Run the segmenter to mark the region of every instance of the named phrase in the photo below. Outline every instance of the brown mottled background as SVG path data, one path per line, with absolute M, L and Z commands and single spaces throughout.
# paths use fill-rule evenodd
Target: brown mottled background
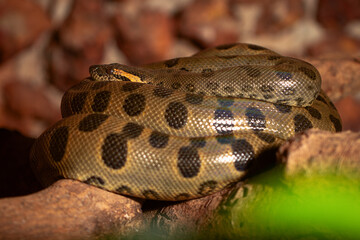
M 88 75 L 88 67 L 93 64 L 116 62 L 135 65 L 180 56 L 187 56 L 201 49 L 220 44 L 239 41 L 258 44 L 272 49 L 282 54 L 308 59 L 321 58 L 349 58 L 360 59 L 360 1 L 356 0 L 187 0 L 7 0 L 0 0 L 0 127 L 15 129 L 28 136 L 36 137 L 48 126 L 60 119 L 60 99 L 65 90 Z M 350 96 L 341 96 L 336 99 L 336 104 L 343 118 L 345 129 L 360 130 L 360 91 Z M 326 90 L 331 91 L 331 83 L 327 83 Z

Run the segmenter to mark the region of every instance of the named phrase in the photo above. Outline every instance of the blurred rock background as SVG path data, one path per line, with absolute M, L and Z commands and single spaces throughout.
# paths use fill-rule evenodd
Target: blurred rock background
M 188 56 L 204 48 L 231 42 L 246 42 L 262 45 L 283 54 L 307 59 L 322 58 L 353 58 L 360 63 L 360 1 L 355 0 L 170 0 L 5 0 L 0 0 L 0 127 L 15 129 L 28 136 L 36 137 L 47 127 L 60 119 L 60 102 L 63 92 L 71 86 L 88 76 L 88 67 L 93 64 L 116 62 L 133 65 L 142 64 L 182 56 Z M 350 96 L 338 96 L 335 101 L 344 122 L 344 129 L 360 130 L 360 91 Z M 331 84 L 324 79 L 326 91 L 331 91 Z

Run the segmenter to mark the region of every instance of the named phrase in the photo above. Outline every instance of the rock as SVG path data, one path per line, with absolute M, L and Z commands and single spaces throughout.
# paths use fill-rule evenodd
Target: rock
M 184 236 L 197 232 L 204 228 L 215 215 L 220 204 L 228 195 L 230 189 L 226 189 L 211 195 L 196 199 L 180 202 L 166 202 L 146 201 L 142 209 L 144 210 L 144 227 L 151 227 L 151 230 L 160 230 L 160 234 L 166 237 L 179 235 Z
M 216 0 L 197 0 L 188 5 L 181 14 L 178 24 L 180 34 L 193 40 L 204 47 L 211 47 L 227 43 L 236 42 L 238 38 L 238 27 L 234 18 L 230 15 L 230 11 L 228 1 Z
M 336 108 L 337 108 L 342 120 L 343 130 L 343 131 L 348 130 L 354 131 L 355 132 L 359 132 L 360 130 L 359 120 L 360 118 L 360 99 L 357 98 L 353 96 L 348 96 L 335 103 Z
M 334 58 L 337 57 L 340 59 L 345 56 L 351 56 L 355 54 L 360 51 L 360 40 L 353 37 L 348 36 L 340 32 L 328 32 L 325 38 L 313 44 L 306 49 L 306 54 L 309 56 L 314 56 L 330 57 Z
M 73 2 L 75 3 L 69 16 L 53 38 L 49 47 L 49 69 L 50 79 L 59 89 L 64 91 L 89 75 L 88 69 L 90 65 L 97 64 L 101 62 L 104 52 L 104 47 L 111 36 L 111 28 L 106 17 L 103 6 L 103 1 L 97 0 L 81 0 Z
M 344 0 L 340 1 L 326 0 L 320 0 L 317 9 L 318 9 L 317 16 L 318 21 L 326 28 L 334 30 L 342 31 L 345 25 L 351 21 L 359 20 L 360 16 L 360 2 L 357 0 Z
M 13 79 L 13 81 L 8 81 L 4 86 L 4 91 L 3 95 L 6 114 L 4 116 L 2 120 L 7 123 L 6 126 L 18 126 L 18 128 L 23 133 L 29 135 L 34 135 L 33 130 L 34 130 L 33 125 L 36 119 L 41 119 L 46 125 L 50 125 L 61 119 L 61 116 L 59 106 L 57 106 L 49 100 L 45 93 L 45 89 L 41 87 L 37 87 L 25 82 Z
M 355 96 L 360 89 L 360 81 L 357 80 L 360 79 L 360 59 L 356 57 L 343 56 L 341 57 L 328 57 L 308 58 L 304 59 L 315 66 L 319 71 L 321 75 L 322 79 L 322 88 L 328 95 L 335 102 L 345 96 L 351 95 Z
M 0 53 L 0 63 L 9 58 L 21 50 L 32 44 L 42 33 L 50 28 L 50 18 L 46 13 L 35 1 L 25 0 L 16 0 L 8 1 L 2 0 L 0 3 Z
M 297 175 L 306 176 L 310 176 L 315 173 L 333 173 L 337 174 L 341 173 L 353 176 L 359 176 L 360 168 L 360 133 L 355 133 L 350 131 L 337 133 L 331 133 L 313 129 L 312 129 L 305 132 L 305 134 L 299 135 L 289 141 L 280 147 L 278 160 L 285 165 L 285 174 L 292 177 Z
M 116 14 L 114 17 L 114 22 L 117 44 L 119 48 L 126 56 L 132 64 L 137 65 L 158 61 L 166 59 L 171 48 L 174 42 L 174 26 L 173 21 L 169 15 L 163 12 L 144 8 L 141 1 L 129 1 L 118 6 L 116 12 L 121 12 L 121 14 Z
M 114 194 L 89 185 L 72 180 L 59 180 L 48 188 L 36 193 L 25 196 L 13 198 L 0 199 L 0 214 L 4 220 L 0 226 L 0 236 L 4 239 L 84 239 L 99 237 L 109 234 L 118 228 L 124 228 L 127 224 L 141 213 L 141 207 L 140 203 L 129 198 Z
M 283 0 L 265 0 L 267 1 L 260 0 L 255 1 L 251 1 L 250 4 L 257 5 L 261 9 L 255 26 L 254 33 L 261 35 L 262 34 L 274 34 L 278 33 L 283 30 L 289 28 L 303 17 L 305 13 L 304 4 L 302 0 L 289 1 Z M 239 3 L 240 8 L 242 4 L 249 4 L 249 1 L 245 0 L 238 0 L 235 2 Z

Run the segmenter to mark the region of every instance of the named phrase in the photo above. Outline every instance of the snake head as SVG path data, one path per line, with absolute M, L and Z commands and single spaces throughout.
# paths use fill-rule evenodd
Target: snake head
M 89 67 L 89 72 L 92 78 L 96 81 L 127 81 L 138 82 L 142 82 L 141 76 L 133 71 L 131 71 L 131 67 L 123 65 L 117 63 L 113 63 L 111 64 L 97 65 L 93 65 Z

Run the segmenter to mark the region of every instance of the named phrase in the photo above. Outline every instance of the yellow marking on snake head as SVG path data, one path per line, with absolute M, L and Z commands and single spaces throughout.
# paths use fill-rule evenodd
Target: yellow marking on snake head
M 117 68 L 113 69 L 113 73 L 114 75 L 126 77 L 128 79 L 132 82 L 142 82 L 140 77 L 137 76 L 133 74 L 127 72 L 120 69 L 115 69 Z

